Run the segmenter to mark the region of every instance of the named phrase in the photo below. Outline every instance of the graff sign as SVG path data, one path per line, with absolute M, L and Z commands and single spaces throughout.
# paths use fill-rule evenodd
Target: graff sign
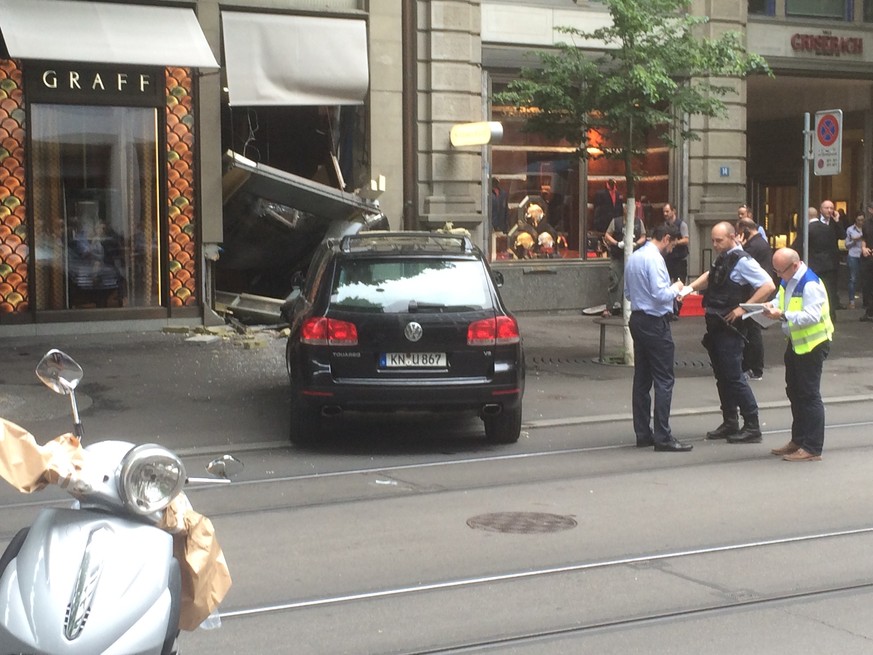
M 863 39 L 859 37 L 841 37 L 825 34 L 816 35 L 795 33 L 791 37 L 791 46 L 794 51 L 801 52 L 810 52 L 816 55 L 830 56 L 857 55 L 863 54 Z
M 163 70 L 154 68 L 133 68 L 101 65 L 79 66 L 56 63 L 29 62 L 24 69 L 26 87 L 29 100 L 39 102 L 69 102 L 147 106 L 153 106 L 159 103 L 163 89 Z

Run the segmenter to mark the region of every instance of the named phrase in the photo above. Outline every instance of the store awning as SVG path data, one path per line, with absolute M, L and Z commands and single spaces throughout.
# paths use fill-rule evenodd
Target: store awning
M 187 66 L 203 68 L 219 68 L 192 9 L 182 8 L 64 0 L 0 0 L 0 28 L 9 55 L 14 58 L 97 63 L 116 63 L 157 66 Z
M 366 25 L 363 20 L 290 15 L 263 14 L 225 11 L 222 15 L 225 61 L 230 106 L 350 105 L 363 103 L 369 86 Z

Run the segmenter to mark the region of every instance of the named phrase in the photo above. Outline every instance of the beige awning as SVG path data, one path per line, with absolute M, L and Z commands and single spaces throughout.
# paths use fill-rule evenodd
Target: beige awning
M 291 15 L 264 14 L 224 11 L 222 17 L 225 62 L 230 105 L 241 106 L 343 105 L 363 104 L 369 86 L 366 24 L 364 20 Z
M 9 55 L 16 58 L 97 63 L 117 63 L 156 66 L 186 66 L 204 68 L 219 68 L 192 9 L 185 8 L 58 0 L 0 0 L 0 27 Z

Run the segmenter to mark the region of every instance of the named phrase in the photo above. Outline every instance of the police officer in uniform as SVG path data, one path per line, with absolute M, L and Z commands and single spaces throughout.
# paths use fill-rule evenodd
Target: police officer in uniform
M 711 233 L 712 244 L 717 256 L 709 270 L 692 282 L 690 286 L 697 291 L 704 291 L 705 320 L 707 329 L 703 342 L 710 355 L 724 421 L 714 430 L 707 432 L 706 439 L 725 439 L 731 443 L 759 443 L 762 439 L 756 400 L 742 369 L 742 357 L 746 338 L 742 317 L 746 312 L 739 303 L 763 303 L 773 296 L 775 288 L 772 278 L 739 244 L 734 226 L 728 222 L 720 222 L 713 227 Z M 738 409 L 745 421 L 741 429 L 739 424 Z

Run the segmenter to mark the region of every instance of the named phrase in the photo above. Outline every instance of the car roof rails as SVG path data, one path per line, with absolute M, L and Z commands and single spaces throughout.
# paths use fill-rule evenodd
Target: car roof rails
M 357 234 L 344 236 L 339 248 L 345 253 L 387 253 L 410 252 L 441 254 L 471 254 L 474 249 L 472 242 L 468 236 L 455 234 L 445 233 L 414 231 L 394 232 L 365 231 Z

